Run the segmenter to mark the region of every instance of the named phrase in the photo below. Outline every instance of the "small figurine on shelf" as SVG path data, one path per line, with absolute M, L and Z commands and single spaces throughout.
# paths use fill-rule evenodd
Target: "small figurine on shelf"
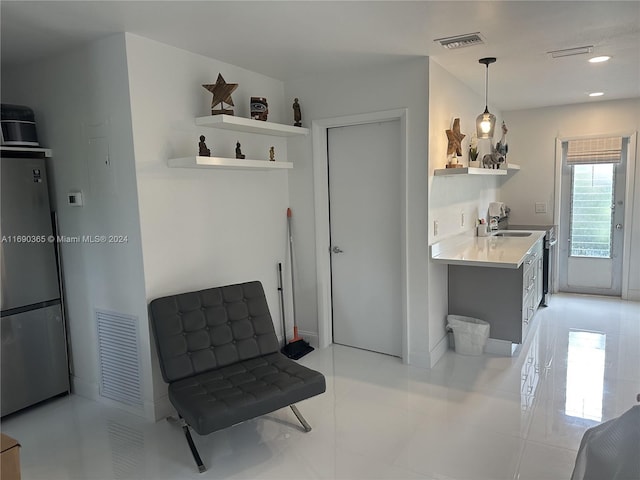
M 206 147 L 205 138 L 205 137 L 206 136 L 202 135 L 198 138 L 200 139 L 199 146 L 199 156 L 205 156 L 209 157 L 211 153 L 210 149 Z
M 204 84 L 202 86 L 213 94 L 211 105 L 211 114 L 214 115 L 224 114 L 229 115 L 234 115 L 233 109 L 224 108 L 224 105 L 234 106 L 231 94 L 238 88 L 238 84 L 227 84 L 221 74 L 219 73 L 217 80 L 215 84 Z M 218 109 L 214 108 L 219 105 L 222 106 Z
M 500 141 L 496 143 L 495 147 L 491 144 L 491 153 L 483 156 L 482 163 L 482 167 L 487 168 L 500 169 L 500 165 L 506 164 L 506 157 L 508 150 L 508 146 L 506 142 L 506 135 L 508 131 L 506 124 L 502 121 L 502 136 Z
M 267 121 L 269 111 L 267 99 L 263 97 L 251 97 L 250 104 L 251 114 L 251 118 L 255 120 Z
M 452 129 L 447 129 L 445 133 L 446 133 L 448 139 L 447 156 L 451 156 L 445 168 L 460 168 L 464 166 L 458 162 L 458 157 L 462 156 L 462 148 L 461 143 L 466 135 L 460 132 L 460 118 L 455 118 L 454 120 Z
M 506 141 L 506 135 L 508 131 L 508 129 L 504 121 L 502 123 L 502 135 L 501 139 L 496 145 L 496 149 L 499 154 L 503 156 L 505 163 L 508 151 L 508 145 Z
M 301 118 L 302 118 L 301 114 L 301 110 L 298 98 L 295 98 L 294 101 L 293 105 L 294 117 L 294 126 L 298 127 L 302 127 Z
M 241 153 L 241 145 L 238 141 L 236 144 L 235 155 L 237 160 L 238 159 L 245 159 L 245 155 Z
M 275 150 L 273 146 L 271 146 L 269 150 L 269 160 L 271 161 L 275 161 Z
M 499 169 L 501 164 L 503 164 L 505 160 L 505 157 L 499 153 L 493 145 L 491 145 L 491 153 L 483 156 L 482 163 L 482 168 Z
M 448 140 L 447 154 L 450 155 L 455 154 L 455 156 L 462 156 L 462 150 L 461 143 L 466 135 L 460 132 L 460 118 L 455 118 L 454 120 L 452 129 L 447 129 L 446 133 Z
M 469 167 L 478 167 L 480 162 L 478 160 L 478 154 L 479 156 L 478 147 L 478 140 L 475 131 L 472 135 L 469 148 Z

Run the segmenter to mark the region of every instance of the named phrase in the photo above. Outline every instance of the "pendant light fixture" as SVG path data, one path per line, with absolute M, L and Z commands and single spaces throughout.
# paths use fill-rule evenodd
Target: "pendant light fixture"
M 482 139 L 493 138 L 495 127 L 496 117 L 488 111 L 488 73 L 489 65 L 497 61 L 495 57 L 488 57 L 479 59 L 479 63 L 486 65 L 485 95 L 485 109 L 483 113 L 478 116 L 476 121 L 477 133 L 477 137 Z

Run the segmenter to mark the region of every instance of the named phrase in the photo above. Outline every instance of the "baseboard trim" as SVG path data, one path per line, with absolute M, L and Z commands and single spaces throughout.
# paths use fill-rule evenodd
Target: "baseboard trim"
M 429 364 L 429 368 L 433 368 L 440 360 L 444 356 L 447 351 L 449 347 L 448 335 L 445 334 L 431 351 L 429 355 L 430 355 Z
M 157 422 L 158 421 L 175 414 L 175 410 L 169 400 L 168 395 L 164 395 L 159 398 L 156 398 L 154 402 L 145 402 L 145 412 L 152 412 L 152 418 L 149 419 Z
M 149 420 L 155 420 L 150 412 L 155 412 L 160 409 L 154 406 L 150 401 L 140 405 L 130 405 L 107 398 L 100 395 L 99 387 L 98 383 L 88 382 L 76 376 L 71 376 L 71 392 L 76 395 L 89 399 L 101 404 L 120 409 Z
M 519 348 L 521 344 L 515 344 L 509 341 L 502 340 L 490 338 L 487 341 L 484 351 L 486 353 L 498 355 L 511 357 L 515 355 Z
M 430 353 L 426 352 L 417 352 L 413 351 L 415 352 L 410 352 L 409 357 L 409 364 L 416 367 L 429 369 L 431 366 L 431 357 Z
M 71 381 L 71 392 L 76 395 L 96 401 L 100 401 L 99 388 L 98 383 L 90 382 L 86 381 L 78 377 L 71 375 L 70 379 Z
M 622 298 L 629 301 L 636 301 L 636 302 L 640 301 L 640 290 L 634 289 L 629 289 L 628 288 L 626 297 Z
M 299 330 L 299 335 L 313 347 L 315 348 L 319 348 L 319 336 L 317 332 L 315 332 L 305 331 Z

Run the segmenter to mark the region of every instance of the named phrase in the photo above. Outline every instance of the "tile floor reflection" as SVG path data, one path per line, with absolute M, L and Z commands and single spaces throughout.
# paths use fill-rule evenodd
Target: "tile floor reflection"
M 2 431 L 21 440 L 23 479 L 277 479 L 413 479 L 464 480 L 471 479 L 552 480 L 569 479 L 582 435 L 587 428 L 620 415 L 632 406 L 640 389 L 640 303 L 588 296 L 555 295 L 550 307 L 541 309 L 517 359 L 493 356 L 465 357 L 449 351 L 432 371 L 402 365 L 398 359 L 336 345 L 304 357 L 301 362 L 326 374 L 327 393 L 301 403 L 299 407 L 315 429 L 305 435 L 288 408 L 205 437 L 194 436 L 209 471 L 198 475 L 180 428 L 165 421 L 150 423 L 130 414 L 75 396 L 57 399 L 3 420 Z M 576 404 L 583 412 L 588 406 L 589 415 L 576 414 Z M 579 369 L 588 363 L 592 374 Z

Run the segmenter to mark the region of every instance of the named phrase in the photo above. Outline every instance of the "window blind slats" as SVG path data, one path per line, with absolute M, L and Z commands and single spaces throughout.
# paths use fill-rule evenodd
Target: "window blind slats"
M 590 164 L 614 163 L 616 164 L 621 163 L 622 149 L 622 137 L 603 137 L 596 138 L 572 140 L 568 141 L 567 158 L 567 165 Z

